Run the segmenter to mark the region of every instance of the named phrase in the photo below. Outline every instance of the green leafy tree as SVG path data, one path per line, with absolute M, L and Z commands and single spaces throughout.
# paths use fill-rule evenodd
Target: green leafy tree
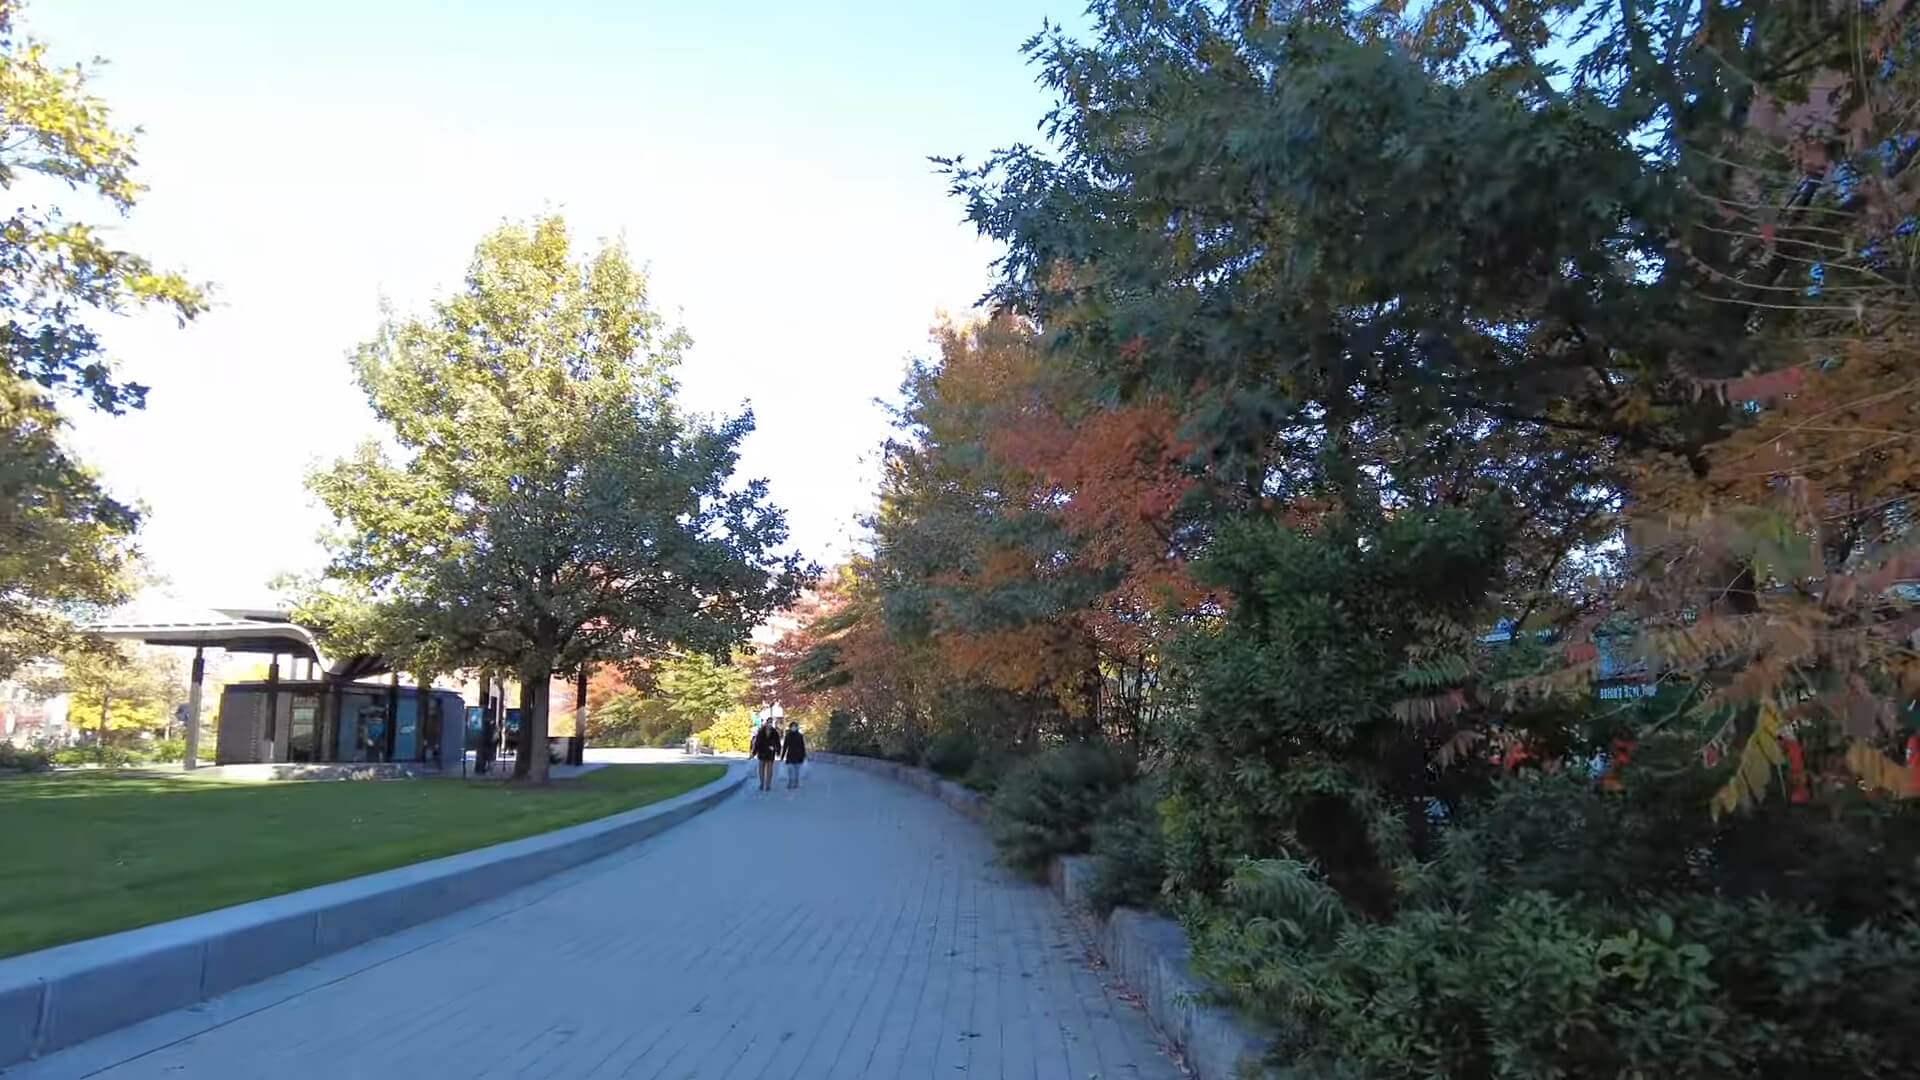
M 1353 908 L 1378 914 L 1391 906 L 1393 874 L 1401 860 L 1431 847 L 1431 809 L 1457 803 L 1470 774 L 1435 770 L 1431 759 L 1451 730 L 1445 711 L 1405 717 L 1394 714 L 1410 649 L 1423 641 L 1436 621 L 1471 622 L 1501 566 L 1500 507 L 1399 518 L 1373 532 L 1346 518 L 1329 518 L 1311 535 L 1273 523 L 1247 522 L 1226 528 L 1202 567 L 1203 578 L 1234 599 L 1223 620 L 1189 636 L 1180 649 L 1181 674 L 1196 703 L 1168 724 L 1170 804 L 1168 852 L 1175 885 L 1198 895 L 1214 891 L 1241 857 L 1291 857 L 1314 860 Z
M 130 538 L 138 522 L 137 511 L 107 494 L 96 475 L 67 452 L 60 439 L 65 423 L 48 398 L 28 381 L 0 381 L 0 678 L 9 677 L 27 662 L 76 645 L 75 618 L 125 597 L 133 558 Z
M 784 514 L 768 502 L 765 481 L 734 482 L 737 446 L 753 426 L 750 412 L 712 422 L 686 414 L 676 403 L 673 372 L 688 341 L 648 307 L 644 277 L 617 245 L 575 262 L 564 222 L 554 217 L 499 229 L 479 243 L 463 289 L 421 318 L 391 319 L 354 357 L 356 377 L 400 454 L 371 443 L 309 480 L 338 523 L 327 539 L 333 557 L 301 609 L 355 638 L 378 642 L 414 666 L 513 670 L 524 687 L 528 746 L 545 747 L 549 677 L 587 662 L 631 660 L 685 652 L 727 656 L 766 614 L 792 601 L 807 574 L 798 556 L 777 554 L 786 537 Z M 545 753 L 524 754 L 517 768 L 538 783 L 546 777 Z
M 654 695 L 666 723 L 650 734 L 649 743 L 668 743 L 680 741 L 693 732 L 708 728 L 724 715 L 748 706 L 751 685 L 747 672 L 735 663 L 700 654 L 667 658 L 659 664 L 653 681 Z
M 720 716 L 748 704 L 752 689 L 747 672 L 735 662 L 721 662 L 703 654 L 669 656 L 648 664 L 634 684 L 609 671 L 589 687 L 589 723 L 593 740 L 600 745 L 629 746 L 668 746 L 681 744 L 696 731 L 708 728 Z
M 595 746 L 630 747 L 651 745 L 650 732 L 660 728 L 661 712 L 656 703 L 631 690 L 626 690 L 596 706 L 589 705 L 588 736 Z
M 0 222 L 7 257 L 0 265 L 0 301 L 6 316 L 0 327 L 0 362 L 9 377 L 28 379 L 46 389 L 85 397 L 96 407 L 112 413 L 143 406 L 146 388 L 117 378 L 95 331 L 82 320 L 87 310 L 115 313 L 154 304 L 189 320 L 207 307 L 204 294 L 178 274 L 157 271 L 145 257 L 112 247 L 97 227 L 67 219 L 58 208 L 22 206 Z M 28 191 L 59 186 L 97 196 L 124 215 L 145 190 L 134 179 L 134 134 L 113 128 L 106 104 L 88 92 L 84 68 L 50 64 L 43 44 L 21 35 L 14 21 L 21 5 L 15 0 L 0 0 L 0 187 L 10 191 L 29 180 Z
M 72 396 L 110 414 L 143 407 L 146 388 L 118 378 L 92 323 L 94 316 L 151 307 L 170 310 L 184 322 L 206 309 L 205 295 L 179 275 L 157 271 L 145 257 L 112 246 L 100 228 L 68 219 L 59 208 L 23 202 L 0 219 L 0 678 L 12 673 L 22 661 L 71 645 L 74 616 L 126 598 L 129 539 L 140 519 L 135 508 L 113 497 L 62 445 L 58 397 Z M 144 189 L 134 180 L 134 134 L 113 127 L 107 106 L 89 92 L 84 68 L 51 63 L 42 44 L 20 33 L 16 0 L 0 0 L 0 189 L 28 200 L 65 191 L 98 198 L 123 215 L 131 210 Z
M 1356 6 L 1115 0 L 1096 4 L 1091 38 L 1046 32 L 1029 47 L 1059 103 L 1049 125 L 1058 150 L 1015 145 L 978 167 L 954 165 L 954 184 L 982 231 L 1008 245 L 997 300 L 1041 323 L 1056 358 L 1095 372 L 1100 392 L 1129 403 L 1165 397 L 1186 417 L 1223 515 L 1317 499 L 1376 514 L 1464 501 L 1497 489 L 1509 503 L 1514 613 L 1564 600 L 1620 526 L 1616 515 L 1637 470 L 1651 454 L 1697 468 L 1739 415 L 1739 403 L 1701 392 L 1701 382 L 1776 368 L 1798 348 L 1790 315 L 1775 316 L 1797 248 L 1756 256 L 1727 216 L 1762 197 L 1728 155 L 1740 156 L 1756 78 L 1770 80 L 1783 100 L 1804 100 L 1817 58 L 1851 41 L 1842 7 L 1761 2 L 1731 7 L 1573 2 Z

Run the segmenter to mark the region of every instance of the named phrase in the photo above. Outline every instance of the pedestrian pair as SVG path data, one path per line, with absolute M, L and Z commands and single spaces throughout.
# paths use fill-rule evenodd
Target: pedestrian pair
M 773 721 L 768 720 L 755 732 L 749 752 L 758 760 L 760 791 L 772 790 L 775 762 L 784 761 L 787 766 L 787 788 L 796 790 L 800 785 L 806 758 L 806 744 L 796 720 L 784 735 Z

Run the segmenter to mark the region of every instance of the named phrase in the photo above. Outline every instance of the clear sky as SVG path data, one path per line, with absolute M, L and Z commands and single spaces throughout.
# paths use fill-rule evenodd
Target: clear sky
M 994 250 L 976 237 L 926 156 L 984 151 L 1031 138 L 1050 100 L 1017 48 L 1048 17 L 1080 22 L 1079 0 L 977 0 L 964 4 L 605 0 L 289 3 L 228 0 L 44 0 L 27 8 L 24 24 L 62 59 L 107 58 L 94 86 L 124 123 L 143 126 L 141 177 L 152 190 L 119 232 L 126 244 L 215 287 L 216 308 L 185 331 L 160 318 L 113 320 L 105 329 L 126 373 L 153 387 L 144 414 L 79 420 L 74 441 L 118 493 L 149 505 L 141 546 L 178 599 L 207 606 L 266 603 L 270 575 L 318 565 L 314 535 L 323 520 L 301 484 L 308 465 L 341 454 L 372 431 L 373 420 L 351 380 L 345 356 L 376 327 L 380 298 L 412 310 L 459 282 L 474 241 L 500 220 L 562 210 L 581 239 L 620 235 L 651 272 L 655 301 L 687 324 L 695 343 L 683 375 L 686 399 L 699 410 L 731 410 L 750 398 L 760 424 L 745 451 L 743 473 L 768 477 L 806 553 L 842 551 L 873 491 L 872 451 L 886 429 L 872 398 L 892 394 L 937 312 L 966 310 L 984 291 Z

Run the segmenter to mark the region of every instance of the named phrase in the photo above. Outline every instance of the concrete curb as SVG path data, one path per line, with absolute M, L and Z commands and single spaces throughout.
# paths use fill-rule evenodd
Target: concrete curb
M 750 765 L 732 762 L 721 778 L 675 798 L 544 834 L 171 921 L 0 960 L 0 1070 L 302 966 L 320 958 L 498 896 L 648 838 L 717 804 L 748 780 Z
M 1049 884 L 1063 906 L 1091 932 L 1097 949 L 1118 978 L 1141 997 L 1143 1007 L 1154 1024 L 1179 1047 L 1198 1080 L 1238 1080 L 1242 1077 L 1262 1075 L 1266 1043 L 1251 1033 L 1231 1011 L 1206 1004 L 1206 988 L 1190 972 L 1191 951 L 1183 928 L 1171 919 L 1123 907 L 1102 918 L 1088 900 L 1093 878 L 1093 860 L 1085 855 L 1056 858 L 1050 867 Z M 810 757 L 884 776 L 938 797 L 975 822 L 985 823 L 989 807 L 989 798 L 924 770 L 885 760 L 817 752 Z

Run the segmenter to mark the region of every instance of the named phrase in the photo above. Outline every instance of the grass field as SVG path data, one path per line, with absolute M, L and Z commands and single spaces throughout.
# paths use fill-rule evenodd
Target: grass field
M 0 779 L 0 957 L 137 927 L 544 832 L 673 797 L 720 777 L 720 765 L 612 765 L 537 790 L 501 782 L 432 779 L 399 781 L 242 783 L 82 772 Z

